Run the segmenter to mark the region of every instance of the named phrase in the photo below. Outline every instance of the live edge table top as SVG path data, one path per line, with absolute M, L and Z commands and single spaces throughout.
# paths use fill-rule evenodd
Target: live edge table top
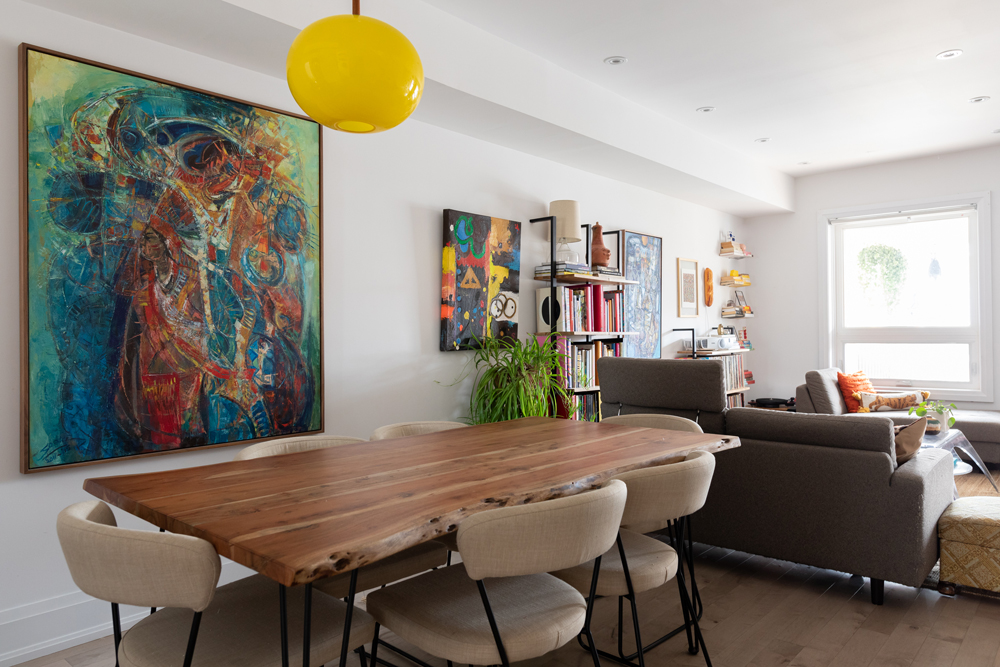
M 464 517 L 486 509 L 567 496 L 596 487 L 621 472 L 677 461 L 696 449 L 716 452 L 740 445 L 735 437 L 544 418 L 529 418 L 423 435 L 337 446 L 318 450 L 162 472 L 88 479 L 83 488 L 92 495 L 171 532 L 196 536 L 212 542 L 218 553 L 286 585 L 301 584 L 359 567 L 456 529 Z

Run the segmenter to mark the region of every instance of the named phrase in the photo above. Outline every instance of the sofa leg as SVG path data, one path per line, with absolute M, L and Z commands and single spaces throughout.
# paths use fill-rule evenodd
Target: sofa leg
M 871 588 L 871 599 L 873 604 L 878 605 L 882 605 L 884 601 L 884 580 L 871 578 L 870 580 Z
M 939 581 L 938 588 L 938 592 L 946 596 L 956 596 L 956 588 L 954 584 L 949 582 Z

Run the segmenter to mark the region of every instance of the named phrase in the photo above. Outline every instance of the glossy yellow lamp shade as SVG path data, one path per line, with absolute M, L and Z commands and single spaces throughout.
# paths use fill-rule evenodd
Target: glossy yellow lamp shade
M 307 115 L 323 125 L 338 130 L 356 133 L 382 132 L 399 125 L 416 109 L 423 91 L 424 79 L 422 64 L 415 48 L 403 34 L 388 24 L 370 17 L 354 15 L 336 15 L 314 22 L 301 31 L 290 48 L 286 63 L 287 80 L 294 98 Z

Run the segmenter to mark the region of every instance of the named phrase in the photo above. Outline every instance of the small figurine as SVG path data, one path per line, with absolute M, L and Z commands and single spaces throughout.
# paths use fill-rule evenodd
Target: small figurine
M 607 267 L 610 263 L 611 251 L 603 242 L 603 233 L 601 224 L 598 222 L 594 224 L 592 232 L 591 259 L 591 265 Z

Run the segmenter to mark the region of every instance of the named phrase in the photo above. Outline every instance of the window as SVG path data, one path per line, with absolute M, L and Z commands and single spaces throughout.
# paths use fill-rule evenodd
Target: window
M 992 375 L 986 365 L 992 363 L 989 294 L 989 219 L 987 194 L 944 206 L 899 207 L 892 211 L 858 212 L 827 215 L 830 269 L 829 293 L 832 298 L 829 333 L 831 362 L 848 372 L 865 371 L 879 390 L 927 389 L 938 399 L 980 401 L 992 401 Z

